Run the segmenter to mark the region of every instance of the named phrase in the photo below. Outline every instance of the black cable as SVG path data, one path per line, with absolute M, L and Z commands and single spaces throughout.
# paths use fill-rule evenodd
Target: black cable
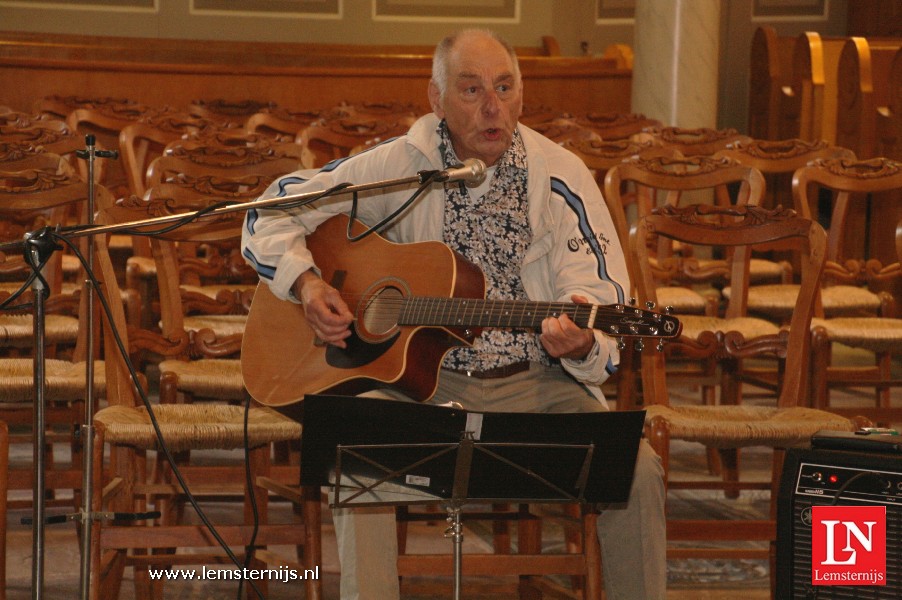
M 358 235 L 354 236 L 351 232 L 352 226 L 356 219 L 358 200 L 356 192 L 353 196 L 352 204 L 347 227 L 347 237 L 349 241 L 356 242 L 379 230 L 393 220 L 411 205 L 429 186 L 438 181 L 438 177 L 443 173 L 439 171 L 428 173 L 423 181 L 414 193 L 398 208 L 379 222 Z
M 859 479 L 866 477 L 872 477 L 880 483 L 886 484 L 887 480 L 883 476 L 876 472 L 872 471 L 867 471 L 858 473 L 852 477 L 841 486 L 834 495 L 832 500 L 830 506 L 836 506 L 841 496 L 852 483 Z
M 323 198 L 337 193 L 353 185 L 351 182 L 342 182 L 324 190 L 317 195 L 309 198 L 287 203 L 272 207 L 274 208 L 283 209 L 296 208 L 306 206 Z
M 34 303 L 28 302 L 17 305 L 11 304 L 31 288 L 35 280 L 41 281 L 45 299 L 51 291 L 49 285 L 42 275 L 42 271 L 52 256 L 52 251 L 61 247 L 46 246 L 42 249 L 38 247 L 38 262 L 35 262 L 35 256 L 30 250 L 32 246 L 39 246 L 39 236 L 47 234 L 50 230 L 45 227 L 40 233 L 26 239 L 23 243 L 23 259 L 31 268 L 29 275 L 19 288 L 0 304 L 0 310 L 9 311 L 16 311 L 31 308 Z
M 160 447 L 160 451 L 164 456 L 186 497 L 200 519 L 213 537 L 236 567 L 244 567 L 241 562 L 218 532 L 189 489 L 186 482 L 165 442 L 159 424 L 153 411 L 152 406 L 142 386 L 138 383 L 139 379 L 136 371 L 118 331 L 115 327 L 111 308 L 105 294 L 99 292 L 97 295 L 109 324 L 113 338 L 128 370 L 134 386 L 146 409 Z M 76 245 L 64 236 L 52 231 L 52 236 L 66 244 L 73 252 L 79 260 L 85 270 L 87 276 L 96 290 L 101 290 L 100 283 Z M 263 594 L 252 580 L 248 580 L 250 586 L 260 599 L 264 599 Z
M 245 391 L 245 397 L 243 427 L 245 462 L 245 472 L 246 484 L 250 497 L 250 502 L 253 516 L 252 521 L 253 526 L 251 537 L 245 548 L 245 555 L 244 568 L 249 569 L 255 550 L 255 544 L 259 530 L 259 513 L 255 495 L 251 491 L 254 485 L 250 463 L 249 416 L 251 401 L 251 395 Z M 236 596 L 237 600 L 241 600 L 243 593 L 243 577 L 239 582 L 238 592 Z

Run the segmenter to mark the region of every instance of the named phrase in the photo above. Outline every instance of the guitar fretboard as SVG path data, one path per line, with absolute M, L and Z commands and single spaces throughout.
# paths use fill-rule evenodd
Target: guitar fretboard
M 598 305 L 569 303 L 502 300 L 485 300 L 458 298 L 411 297 L 406 299 L 399 313 L 399 325 L 426 325 L 456 327 L 499 327 L 539 329 L 543 320 L 549 317 L 558 317 L 566 313 L 579 327 L 594 328 L 598 309 Z
M 540 329 L 542 321 L 549 317 L 558 317 L 566 313 L 579 327 L 597 329 L 611 336 L 624 337 L 676 338 L 681 329 L 679 321 L 671 315 L 658 313 L 623 304 L 597 305 L 585 303 L 547 302 L 412 296 L 374 299 L 369 309 L 384 316 L 387 321 L 380 330 L 386 330 L 392 325 L 455 327 L 498 327 L 532 329 Z

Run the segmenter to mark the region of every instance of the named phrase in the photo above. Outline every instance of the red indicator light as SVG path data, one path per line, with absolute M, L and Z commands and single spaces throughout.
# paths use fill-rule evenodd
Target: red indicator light
M 828 478 L 829 482 L 832 483 L 836 483 L 838 480 L 839 479 L 837 475 L 833 474 L 831 474 Z

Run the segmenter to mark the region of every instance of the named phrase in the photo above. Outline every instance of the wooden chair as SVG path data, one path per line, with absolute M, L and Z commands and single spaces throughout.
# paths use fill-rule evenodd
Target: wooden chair
M 629 159 L 611 168 L 605 179 L 605 197 L 609 203 L 623 205 L 623 191 L 627 183 L 635 186 L 635 205 L 637 217 L 649 214 L 653 208 L 665 205 L 678 206 L 693 193 L 706 192 L 702 200 L 720 205 L 759 203 L 764 191 L 764 177 L 754 168 L 743 166 L 729 159 L 716 159 L 700 155 L 692 157 L 654 155 Z M 656 261 L 661 270 L 658 294 L 663 306 L 672 306 L 676 314 L 714 314 L 719 294 L 709 289 L 701 293 L 694 288 L 699 284 L 712 281 L 725 274 L 720 266 L 711 271 L 705 268 L 704 261 L 691 256 L 682 261 L 666 243 L 656 251 Z M 737 196 L 733 200 L 730 185 L 740 187 Z M 635 273 L 630 278 L 635 281 Z
M 182 463 L 180 470 L 192 493 L 220 497 L 239 491 L 244 499 L 243 519 L 238 523 L 215 526 L 226 545 L 257 549 L 250 568 L 261 568 L 263 563 L 309 570 L 321 565 L 320 490 L 300 489 L 271 479 L 271 445 L 300 439 L 300 424 L 269 409 L 251 406 L 247 414 L 248 448 L 245 452 L 244 416 L 242 408 L 221 403 L 186 405 L 165 402 L 150 408 L 138 402 L 123 361 L 115 352 L 116 344 L 111 326 L 104 329 L 110 404 L 96 414 L 97 433 L 92 450 L 96 465 L 102 465 L 106 448 L 110 457 L 108 471 L 95 470 L 93 509 L 121 513 L 142 512 L 151 501 L 161 508 L 161 516 L 150 524 L 124 521 L 93 521 L 91 584 L 93 598 L 115 598 L 126 566 L 133 566 L 138 597 L 162 597 L 162 582 L 149 578 L 149 568 L 191 564 L 230 563 L 211 539 L 211 533 L 202 525 L 189 525 L 179 519 L 184 494 L 161 455 L 162 447 L 156 433 L 155 419 L 170 454 L 196 453 L 207 450 L 230 450 L 236 457 L 224 464 L 195 467 Z M 283 494 L 299 504 L 302 520 L 276 524 L 268 521 L 268 494 Z M 97 255 L 107 293 L 115 297 L 117 285 L 102 238 L 95 239 Z M 270 545 L 303 545 L 303 565 L 277 556 L 265 548 Z M 210 231 L 238 226 L 233 216 L 195 226 Z M 121 311 L 113 305 L 114 323 L 126 348 L 130 342 Z M 306 598 L 322 598 L 321 580 L 311 578 L 304 582 Z M 108 204 L 100 211 L 99 222 L 115 222 L 122 211 Z M 148 453 L 157 452 L 157 470 L 147 471 Z M 254 527 L 251 508 L 255 505 L 260 527 Z M 207 382 L 213 386 L 241 380 L 239 375 L 227 381 Z M 196 552 L 176 552 L 180 548 L 196 548 Z M 251 474 L 245 475 L 245 459 Z M 293 468 L 294 482 L 300 472 Z
M 523 105 L 519 118 L 519 122 L 531 127 L 533 124 L 540 123 L 552 120 L 556 118 L 570 116 L 543 104 L 533 104 L 527 103 Z
M 321 109 L 295 110 L 279 106 L 266 108 L 248 117 L 244 127 L 247 133 L 264 135 L 278 141 L 294 141 L 304 128 L 321 119 L 328 118 L 333 111 L 329 111 Z
M 859 414 L 883 420 L 888 417 L 891 397 L 891 363 L 893 356 L 898 356 L 902 343 L 898 299 L 885 291 L 879 292 L 883 308 L 878 319 L 875 310 L 868 313 L 847 311 L 841 316 L 826 314 L 827 296 L 831 291 L 836 303 L 846 302 L 846 308 L 851 308 L 852 295 L 857 291 L 888 289 L 902 278 L 898 252 L 898 231 L 872 232 L 872 236 L 880 236 L 883 248 L 891 242 L 892 257 L 875 251 L 867 255 L 850 256 L 842 247 L 843 215 L 855 211 L 869 194 L 871 202 L 886 203 L 897 222 L 902 219 L 902 163 L 879 158 L 865 161 L 851 162 L 839 160 L 818 161 L 796 172 L 793 183 L 802 211 L 808 205 L 809 195 L 819 189 L 829 190 L 833 197 L 834 207 L 826 254 L 825 278 L 835 284 L 823 288 L 824 306 L 812 324 L 813 401 L 815 406 L 832 409 L 829 389 L 840 386 L 876 387 L 875 407 L 857 407 Z M 876 360 L 873 366 L 850 367 L 831 363 L 832 346 L 837 343 L 871 351 Z
M 23 150 L 27 149 L 32 153 L 47 153 L 56 154 L 71 159 L 75 151 L 84 147 L 84 141 L 63 121 L 44 119 L 31 119 L 24 121 L 18 119 L 13 122 L 4 122 L 0 127 L 0 139 L 3 143 L 16 145 Z
M 742 334 L 741 321 L 727 320 L 701 333 L 684 321 L 683 335 L 660 352 L 644 353 L 642 374 L 646 405 L 646 436 L 663 461 L 668 491 L 687 488 L 721 489 L 738 494 L 740 490 L 762 488 L 771 490 L 771 513 L 769 519 L 695 519 L 686 521 L 668 518 L 668 541 L 742 541 L 763 540 L 771 542 L 771 551 L 739 548 L 713 550 L 718 557 L 774 556 L 776 501 L 784 449 L 807 443 L 811 435 L 820 430 L 854 430 L 859 424 L 846 418 L 806 407 L 809 343 L 808 326 L 814 313 L 826 239 L 825 233 L 818 224 L 795 215 L 791 210 L 770 211 L 754 206 L 716 207 L 693 205 L 682 208 L 666 206 L 641 218 L 631 230 L 630 255 L 638 274 L 639 300 L 657 302 L 656 285 L 649 248 L 653 237 L 664 237 L 688 243 L 731 247 L 731 281 L 736 289 L 742 289 L 748 268 L 749 244 L 795 243 L 804 247 L 802 269 L 803 288 L 789 329 L 759 338 Z M 680 405 L 671 402 L 672 383 L 666 363 L 671 354 L 684 351 L 698 357 L 718 353 L 738 358 L 766 351 L 785 359 L 786 365 L 777 407 L 734 404 L 714 406 Z M 721 482 L 706 477 L 691 481 L 670 479 L 671 442 L 681 440 L 720 452 L 726 474 Z M 733 461 L 739 448 L 761 446 L 774 449 L 772 476 L 767 482 L 740 481 Z M 710 548 L 672 547 L 668 556 L 713 556 Z
M 368 141 L 377 140 L 383 141 L 406 133 L 415 119 L 408 117 L 395 118 L 391 117 L 385 119 L 370 115 L 352 115 L 352 116 L 315 122 L 303 130 L 298 136 L 296 141 L 302 147 L 302 163 L 305 168 L 318 168 L 333 160 L 349 155 L 353 149 Z
M 147 185 L 157 195 L 162 194 L 188 205 L 208 202 L 215 196 L 221 199 L 248 199 L 260 195 L 274 178 L 301 168 L 298 153 L 287 154 L 299 148 L 294 143 L 276 143 L 263 136 L 220 132 L 213 137 L 183 140 L 170 144 L 162 155 L 153 161 L 148 169 Z M 156 321 L 157 311 L 151 306 L 156 295 L 152 286 L 157 276 L 156 263 L 150 255 L 136 255 L 126 260 L 125 275 L 126 288 L 139 294 L 142 299 L 142 326 L 151 328 Z
M 7 545 L 7 506 L 9 455 L 9 435 L 7 423 L 0 422 L 0 517 L 2 517 L 2 522 L 0 522 L 0 600 L 6 600 L 7 596 L 6 591 L 7 586 L 6 567 Z
M 612 167 L 605 180 L 605 197 L 613 214 L 622 202 L 622 190 L 628 185 L 634 186 L 636 212 L 640 219 L 658 208 L 682 206 L 692 200 L 723 206 L 759 204 L 764 192 L 764 179 L 760 172 L 730 159 L 705 156 L 683 157 L 678 154 L 632 158 Z M 730 282 L 730 269 L 723 257 L 697 256 L 694 248 L 687 246 L 672 247 L 670 239 L 660 238 L 648 252 L 656 278 L 656 301 L 662 306 L 668 307 L 684 321 L 685 335 L 691 337 L 706 329 L 720 314 L 721 297 L 720 288 Z M 698 356 L 682 360 L 671 376 L 690 380 L 701 386 L 702 402 L 707 405 L 715 405 L 718 387 L 725 402 L 735 402 L 736 378 L 741 371 L 739 363 L 727 364 L 709 355 L 700 360 Z M 620 390 L 625 394 L 625 406 L 635 404 L 634 380 L 638 372 L 639 357 L 627 347 L 621 358 L 620 377 L 627 380 Z M 755 329 L 763 328 L 765 333 L 775 333 L 777 328 L 762 321 L 753 321 Z M 640 275 L 633 261 L 628 261 L 631 281 L 637 282 Z M 711 470 L 716 470 L 716 456 L 710 456 Z
M 792 177 L 795 171 L 814 160 L 836 158 L 854 160 L 855 156 L 850 150 L 831 145 L 824 141 L 809 142 L 797 139 L 775 141 L 763 140 L 739 141 L 715 155 L 728 157 L 762 172 L 766 181 L 766 193 L 761 205 L 767 208 L 788 207 L 796 206 L 792 191 Z M 759 277 L 751 285 L 748 292 L 748 312 L 786 323 L 791 316 L 798 287 L 793 282 L 792 254 L 773 252 L 768 254 L 773 269 L 769 277 L 773 283 L 762 282 L 763 277 Z M 756 261 L 763 276 L 767 261 Z M 728 297 L 731 289 L 725 286 L 723 293 Z
M 898 178 L 893 177 L 895 170 L 892 160 L 878 159 L 871 161 L 851 161 L 844 159 L 823 159 L 811 163 L 823 165 L 818 169 L 837 174 L 837 182 L 846 181 L 850 189 L 834 190 L 824 186 L 819 179 L 804 178 L 799 184 L 793 176 L 794 206 L 799 213 L 812 218 L 819 204 L 825 205 L 823 198 L 829 199 L 829 205 L 825 211 L 827 216 L 819 218 L 829 222 L 828 265 L 824 278 L 820 302 L 820 314 L 829 318 L 841 316 L 849 317 L 890 316 L 894 314 L 894 298 L 886 286 L 891 284 L 880 284 L 874 275 L 876 271 L 864 267 L 869 257 L 889 263 L 894 262 L 893 223 L 902 215 L 899 211 Z M 749 292 L 749 307 L 754 306 L 756 312 L 778 319 L 788 319 L 792 312 L 798 288 L 798 284 L 757 285 Z M 879 231 L 870 230 L 865 220 L 855 218 L 855 214 L 864 213 L 868 203 L 882 204 L 895 217 L 893 221 L 879 224 Z M 829 192 L 825 197 L 820 194 L 821 188 Z M 809 168 L 804 166 L 796 174 Z M 874 192 L 866 191 L 870 185 Z M 847 262 L 850 268 L 842 267 Z
M 643 132 L 650 128 L 660 128 L 664 125 L 660 121 L 646 117 L 644 114 L 636 113 L 604 112 L 605 113 L 590 112 L 583 115 L 578 115 L 574 121 L 579 125 L 590 129 L 599 135 L 603 140 L 608 141 L 622 140 Z
M 251 179 L 261 176 L 275 178 L 300 168 L 299 149 L 293 144 L 278 144 L 264 137 L 244 134 L 232 134 L 220 132 L 211 137 L 176 141 L 168 145 L 161 156 L 153 160 L 147 170 L 146 188 L 168 182 L 188 182 L 201 176 L 234 182 L 243 177 Z
M 250 99 L 242 100 L 229 100 L 221 99 L 198 99 L 191 102 L 188 107 L 188 112 L 193 115 L 220 123 L 228 128 L 240 127 L 249 117 L 264 110 L 276 108 L 277 104 L 273 102 L 263 102 Z
M 685 156 L 712 155 L 719 151 L 724 149 L 730 144 L 742 140 L 749 140 L 748 136 L 741 134 L 736 129 L 684 128 L 669 126 L 657 128 L 646 128 L 647 132 L 656 136 L 660 141 L 662 145 L 673 148 Z
M 97 149 L 120 151 L 119 142 L 119 135 L 126 126 L 171 110 L 166 108 L 160 109 L 132 102 L 120 104 L 114 103 L 76 108 L 66 117 L 66 122 L 69 127 L 83 136 L 90 134 L 95 136 Z M 129 194 L 128 178 L 122 161 L 109 158 L 98 158 L 95 162 L 95 181 L 104 184 L 117 198 Z M 84 163 L 79 163 L 83 179 L 87 177 L 87 170 Z
M 118 147 L 121 151 L 120 159 L 126 174 L 130 193 L 140 197 L 147 190 L 146 179 L 147 169 L 153 160 L 162 155 L 167 145 L 188 135 L 206 133 L 219 130 L 219 126 L 211 120 L 193 116 L 186 113 L 165 113 L 146 117 L 142 121 L 126 125 L 119 133 Z
M 45 478 L 50 504 L 78 508 L 82 483 L 82 442 L 78 431 L 85 419 L 86 361 L 95 358 L 87 356 L 86 339 L 88 316 L 84 294 L 81 290 L 64 295 L 60 265 L 60 253 L 56 252 L 42 270 L 51 294 L 46 304 L 45 341 L 49 350 L 45 359 L 45 385 L 48 467 Z M 12 440 L 15 444 L 33 443 L 34 407 L 33 316 L 29 314 L 9 314 L 5 312 L 0 318 L 0 337 L 3 341 L 3 356 L 0 360 L 0 417 L 16 429 Z M 0 174 L 0 212 L 8 232 L 14 231 L 11 226 L 17 213 L 26 217 L 31 224 L 26 231 L 36 231 L 35 225 L 54 225 L 76 205 L 84 212 L 88 186 L 74 175 L 27 171 L 13 174 Z M 10 490 L 32 490 L 34 483 L 33 467 L 30 463 L 3 469 L 3 485 Z M 8 266 L 7 273 L 20 272 L 16 288 L 25 280 L 23 260 L 19 257 L 0 256 L 0 266 Z M 94 374 L 94 387 L 98 399 L 105 397 L 105 380 L 102 362 L 97 362 Z M 67 447 L 70 460 L 54 461 L 53 448 Z M 97 199 L 109 200 L 109 193 L 101 186 L 96 186 Z M 31 302 L 31 291 L 14 303 Z M 69 500 L 56 493 L 70 490 L 74 496 Z M 9 292 L 5 291 L 0 297 L 3 302 L 9 301 Z
M 83 212 L 88 195 L 88 188 L 72 170 L 55 155 L 45 155 L 51 159 L 47 169 L 29 169 L 24 171 L 0 172 L 0 213 L 3 219 L 2 236 L 6 241 L 19 240 L 26 234 L 46 226 L 65 224 L 70 211 Z M 51 294 L 47 301 L 46 336 L 51 355 L 55 357 L 58 350 L 65 352 L 65 347 L 70 352 L 78 337 L 78 295 L 80 291 L 77 284 L 63 282 L 62 252 L 55 252 L 44 269 L 44 277 L 50 287 Z M 26 352 L 33 346 L 32 320 L 26 309 L 4 313 L 0 320 L 4 333 L 5 356 Z M 17 291 L 26 281 L 32 270 L 21 256 L 7 256 L 0 267 L 0 299 L 4 300 Z M 28 289 L 20 301 L 28 304 L 33 298 Z
M 94 108 L 112 106 L 123 106 L 129 104 L 137 104 L 135 101 L 121 97 L 88 97 L 84 96 L 51 94 L 38 99 L 34 103 L 33 109 L 38 114 L 47 116 L 51 118 L 65 121 L 69 114 L 74 110 L 81 108 Z
M 563 144 L 567 142 L 594 141 L 601 141 L 601 137 L 591 129 L 581 125 L 571 118 L 562 117 L 558 117 L 548 121 L 533 123 L 530 127 L 547 138 L 559 144 Z

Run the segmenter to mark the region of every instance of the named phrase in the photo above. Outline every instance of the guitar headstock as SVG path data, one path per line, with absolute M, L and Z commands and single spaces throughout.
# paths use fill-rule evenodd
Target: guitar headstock
M 664 313 L 654 311 L 654 303 L 646 303 L 647 309 L 641 309 L 634 305 L 618 304 L 608 305 L 598 312 L 595 319 L 594 328 L 610 336 L 621 340 L 625 338 L 638 338 L 637 349 L 641 350 L 644 339 L 658 339 L 659 350 L 664 340 L 677 338 L 681 331 L 682 325 L 678 319 L 670 314 L 670 307 L 666 308 Z

